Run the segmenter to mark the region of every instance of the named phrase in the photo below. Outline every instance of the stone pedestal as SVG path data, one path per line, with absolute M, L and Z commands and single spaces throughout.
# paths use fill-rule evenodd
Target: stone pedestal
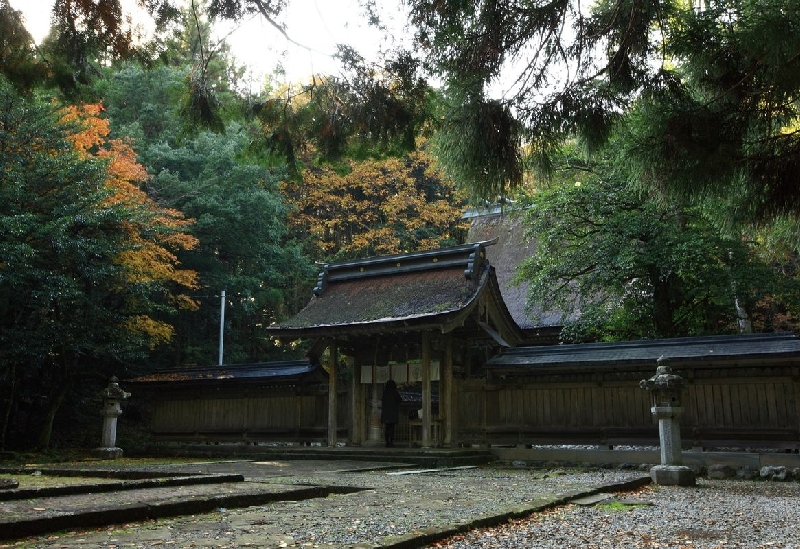
M 92 455 L 97 458 L 110 460 L 114 459 L 118 459 L 123 457 L 123 450 L 118 447 L 99 447 L 92 450 Z
M 678 419 L 682 412 L 682 408 L 660 407 L 652 407 L 651 412 L 658 421 L 661 458 L 661 464 L 679 465 L 682 464 L 682 456 L 680 426 Z
M 696 477 L 694 471 L 689 467 L 681 465 L 658 465 L 651 468 L 650 475 L 654 483 L 660 485 L 695 486 L 696 482 Z

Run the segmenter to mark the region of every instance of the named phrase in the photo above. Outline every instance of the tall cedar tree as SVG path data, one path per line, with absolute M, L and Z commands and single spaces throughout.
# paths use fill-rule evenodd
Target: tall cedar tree
M 620 122 L 629 123 L 628 147 L 622 161 L 633 167 L 630 178 L 643 188 L 680 196 L 701 197 L 709 194 L 730 199 L 739 215 L 759 219 L 783 212 L 800 213 L 800 134 L 797 130 L 800 87 L 800 4 L 794 0 L 706 0 L 700 3 L 681 0 L 600 0 L 590 5 L 580 1 L 532 2 L 525 0 L 405 0 L 410 5 L 418 43 L 448 85 L 451 102 L 441 146 L 446 164 L 480 195 L 491 199 L 520 183 L 524 159 L 513 150 L 519 142 L 529 146 L 531 164 L 546 172 L 552 168 L 552 156 L 563 139 L 578 135 L 590 151 L 605 143 Z M 477 152 L 483 161 L 472 162 Z

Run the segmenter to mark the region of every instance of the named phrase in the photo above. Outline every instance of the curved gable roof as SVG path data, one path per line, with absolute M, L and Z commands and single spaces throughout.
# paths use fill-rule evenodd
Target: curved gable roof
M 507 212 L 494 211 L 472 214 L 470 222 L 469 239 L 495 239 L 498 243 L 487 251 L 488 258 L 497 270 L 497 276 L 501 292 L 512 317 L 522 330 L 533 330 L 539 328 L 561 328 L 565 319 L 562 311 L 542 309 L 538 304 L 528 302 L 529 283 L 515 279 L 518 267 L 527 259 L 535 254 L 537 244 L 535 239 L 527 237 L 523 221 L 523 211 L 505 211 Z M 566 319 L 572 319 L 573 315 L 568 315 Z
M 485 242 L 434 250 L 385 256 L 325 265 L 319 276 L 314 296 L 305 308 L 292 318 L 268 328 L 268 332 L 275 337 L 320 337 L 336 335 L 415 330 L 434 328 L 447 332 L 462 324 L 476 306 L 481 296 L 496 294 L 491 301 L 496 312 L 504 331 L 512 331 L 505 336 L 515 344 L 521 334 L 503 305 L 493 268 L 486 260 Z

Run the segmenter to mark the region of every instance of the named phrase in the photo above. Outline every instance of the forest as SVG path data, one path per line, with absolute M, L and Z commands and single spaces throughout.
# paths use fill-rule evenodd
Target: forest
M 57 427 L 91 422 L 97 414 L 95 396 L 113 374 L 122 379 L 164 368 L 216 364 L 223 292 L 226 365 L 302 357 L 303 346 L 280 346 L 263 329 L 306 305 L 321 263 L 460 244 L 468 234 L 464 210 L 502 205 L 503 215 L 518 216 L 537 251 L 519 267 L 517 278 L 530 286 L 529 302 L 564 313 L 564 342 L 602 341 L 797 329 L 800 187 L 800 7 L 790 0 L 599 0 L 589 7 L 567 0 L 395 0 L 408 10 L 413 47 L 383 52 L 382 62 L 368 61 L 346 43 L 338 46 L 339 71 L 290 83 L 268 76 L 255 88 L 245 85 L 248 74 L 224 39 L 215 38 L 214 26 L 257 16 L 285 34 L 294 32 L 282 20 L 287 0 L 139 0 L 155 30 L 144 40 L 128 20 L 119 0 L 54 0 L 48 37 L 36 44 L 21 13 L 0 0 L 0 450 L 89 445 L 95 435 Z M 359 0 L 365 18 L 381 29 L 379 2 Z

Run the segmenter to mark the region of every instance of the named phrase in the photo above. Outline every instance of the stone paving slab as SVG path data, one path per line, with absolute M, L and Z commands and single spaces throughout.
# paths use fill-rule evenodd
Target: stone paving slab
M 0 490 L 0 502 L 5 501 L 51 497 L 60 497 L 72 495 L 83 495 L 89 493 L 97 493 L 144 489 L 207 484 L 218 484 L 228 482 L 242 482 L 245 478 L 240 474 L 221 474 L 207 475 L 203 474 L 190 476 L 149 478 L 136 480 L 106 481 L 94 483 L 79 483 L 57 486 L 20 488 L 11 490 Z
M 608 500 L 612 498 L 612 494 L 604 493 L 594 494 L 589 496 L 583 497 L 578 498 L 572 501 L 572 503 L 583 506 L 590 506 Z
M 72 528 L 81 528 L 208 512 L 221 508 L 235 508 L 262 505 L 270 502 L 324 497 L 332 493 L 346 490 L 334 488 L 255 482 L 226 482 L 217 484 L 188 485 L 164 487 L 155 487 L 111 493 L 55 496 L 0 502 L 0 539 L 9 539 Z
M 259 459 L 218 460 L 208 461 L 189 461 L 182 463 L 151 464 L 144 467 L 129 466 L 122 468 L 115 466 L 113 462 L 98 461 L 67 466 L 62 464 L 57 468 L 38 466 L 29 467 L 30 471 L 37 470 L 46 472 L 54 470 L 61 474 L 77 472 L 87 475 L 109 474 L 128 475 L 150 478 L 183 475 L 211 475 L 232 474 L 241 475 L 249 479 L 259 479 L 281 477 L 293 478 L 322 476 L 339 473 L 401 469 L 411 467 L 411 463 L 402 462 L 402 455 L 399 460 L 392 462 L 386 461 L 374 462 L 367 460 L 346 460 L 300 459 L 296 460 L 278 459 L 263 460 Z
M 159 547 L 248 547 L 271 548 L 293 547 L 350 548 L 379 547 L 397 549 L 418 547 L 470 529 L 493 525 L 599 492 L 629 490 L 649 482 L 647 475 L 628 475 L 624 482 L 618 478 L 574 480 L 564 475 L 551 487 L 549 477 L 517 471 L 488 471 L 458 468 L 419 471 L 409 475 L 391 475 L 375 469 L 386 464 L 327 462 L 274 462 L 213 463 L 160 467 L 164 472 L 177 471 L 213 474 L 236 472 L 248 480 L 239 483 L 133 491 L 87 496 L 0 503 L 0 531 L 8 541 L 37 533 L 53 533 L 7 544 L 19 548 L 126 548 L 147 549 Z M 69 528 L 70 532 L 55 532 Z
M 142 479 L 47 488 L 19 490 L 0 495 L 0 541 L 67 529 L 82 528 L 209 512 L 219 508 L 235 508 L 259 505 L 282 500 L 298 500 L 324 497 L 332 493 L 348 493 L 352 488 L 323 486 L 307 482 L 302 485 L 274 482 L 281 479 L 307 478 L 353 472 L 403 468 L 409 465 L 400 463 L 313 460 L 275 461 L 228 460 L 224 461 L 207 461 L 119 468 L 112 462 L 101 461 L 53 467 L 39 465 L 14 469 L 22 474 L 82 475 Z M 266 478 L 272 482 L 260 482 Z
M 143 548 L 179 547 L 184 548 L 241 548 L 280 549 L 289 547 L 333 549 L 407 549 L 418 548 L 474 529 L 494 526 L 566 503 L 599 490 L 629 490 L 643 484 L 649 476 L 621 483 L 612 482 L 600 487 L 593 487 L 541 497 L 514 508 L 505 508 L 501 512 L 484 514 L 465 514 L 463 520 L 430 526 L 383 536 L 377 541 L 358 531 L 359 524 L 366 524 L 377 508 L 387 508 L 391 495 L 370 491 L 316 500 L 287 501 L 235 510 L 225 509 L 199 516 L 181 517 L 134 525 L 126 523 L 121 527 L 65 533 L 27 542 L 15 547 L 44 549 Z M 337 542 L 329 541 L 325 531 L 319 531 L 314 518 L 324 514 L 326 522 L 340 523 L 340 528 L 351 534 Z M 404 513 L 413 514 L 436 509 L 439 500 L 411 500 L 405 498 L 393 503 L 406 505 Z M 315 530 L 319 537 L 308 538 L 307 533 Z

